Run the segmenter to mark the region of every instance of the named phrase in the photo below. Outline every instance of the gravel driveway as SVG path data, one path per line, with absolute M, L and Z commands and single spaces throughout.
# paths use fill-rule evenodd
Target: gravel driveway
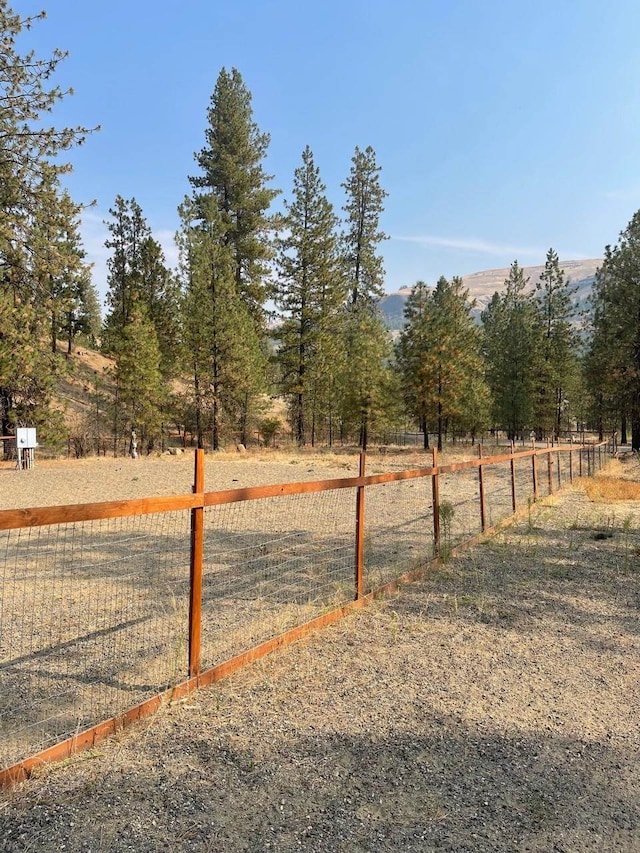
M 577 487 L 560 497 L 546 499 L 529 517 L 390 598 L 161 711 L 158 715 L 64 764 L 50 767 L 14 790 L 0 792 L 0 850 L 13 851 L 86 851 L 310 851 L 640 851 L 640 616 L 640 503 L 595 504 Z

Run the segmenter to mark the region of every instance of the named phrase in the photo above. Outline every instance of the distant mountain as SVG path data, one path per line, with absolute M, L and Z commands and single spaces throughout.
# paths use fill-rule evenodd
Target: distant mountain
M 478 317 L 487 305 L 496 291 L 501 291 L 509 274 L 509 268 L 482 271 L 461 276 L 465 286 L 469 291 L 470 297 L 476 300 L 476 307 L 474 312 Z M 576 298 L 580 307 L 584 306 L 590 293 L 597 269 L 602 263 L 602 259 L 560 261 L 560 265 L 571 282 L 577 289 Z M 386 295 L 379 303 L 388 326 L 392 330 L 400 330 L 403 326 L 403 308 L 411 289 L 407 287 Z M 544 268 L 544 264 L 524 268 L 525 276 L 529 278 L 531 288 L 535 287 Z

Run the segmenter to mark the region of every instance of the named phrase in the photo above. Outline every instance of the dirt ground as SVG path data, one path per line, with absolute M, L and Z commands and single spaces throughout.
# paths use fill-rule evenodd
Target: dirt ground
M 593 503 L 578 484 L 560 497 L 547 498 L 521 521 L 390 598 L 159 712 L 154 718 L 61 765 L 49 767 L 13 791 L 0 792 L 0 851 L 95 851 L 300 851 L 640 851 L 640 613 L 640 501 Z M 75 476 L 73 502 L 146 494 L 140 479 L 145 469 L 129 459 L 121 463 L 113 496 L 103 480 Z M 269 473 L 270 481 L 326 477 L 334 467 L 348 476 L 355 460 L 299 462 Z M 168 464 L 167 491 L 189 490 L 192 460 L 177 458 Z M 240 463 L 217 476 L 219 488 L 245 484 Z M 640 466 L 632 461 L 612 469 L 615 475 L 640 481 Z M 44 499 L 52 486 L 45 478 L 37 484 Z M 12 478 L 38 476 L 44 465 Z M 22 499 L 14 488 L 13 506 Z

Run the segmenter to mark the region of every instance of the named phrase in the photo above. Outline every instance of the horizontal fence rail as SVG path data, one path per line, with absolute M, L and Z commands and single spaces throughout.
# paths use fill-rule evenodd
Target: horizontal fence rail
M 431 466 L 367 475 L 362 454 L 359 476 L 205 492 L 203 451 L 197 451 L 192 494 L 77 505 L 0 511 L 0 785 L 20 780 L 43 762 L 63 758 L 153 711 L 166 701 L 218 680 L 246 663 L 335 620 L 404 582 L 420 575 L 434 558 L 444 557 L 577 477 L 595 474 L 616 450 L 615 437 L 601 444 L 521 449 L 485 456 L 442 465 L 435 450 Z

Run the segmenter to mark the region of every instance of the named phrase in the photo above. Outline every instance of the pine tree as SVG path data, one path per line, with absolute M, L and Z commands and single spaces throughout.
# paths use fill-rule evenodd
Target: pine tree
M 372 303 L 383 297 L 384 270 L 382 257 L 377 254 L 378 246 L 387 236 L 379 229 L 379 219 L 384 209 L 384 199 L 388 194 L 380 187 L 379 174 L 382 168 L 377 165 L 374 150 L 369 146 L 363 151 L 356 147 L 349 176 L 343 184 L 347 197 L 347 203 L 343 209 L 346 214 L 346 230 L 343 236 L 343 255 L 350 294 L 349 301 L 352 306 L 361 301 Z
M 375 307 L 362 302 L 349 308 L 345 318 L 344 331 L 345 353 L 343 372 L 340 378 L 341 409 L 343 434 L 357 433 L 359 446 L 366 452 L 371 434 L 377 428 L 382 432 L 396 420 L 397 389 L 394 371 L 391 366 L 392 343 L 383 321 Z
M 365 451 L 372 424 L 384 416 L 391 377 L 388 361 L 391 350 L 390 339 L 379 311 L 377 303 L 383 292 L 384 273 L 383 260 L 378 253 L 379 245 L 387 236 L 379 229 L 379 221 L 387 193 L 381 188 L 379 180 L 380 167 L 376 165 L 375 153 L 370 146 L 363 151 L 356 147 L 349 176 L 343 185 L 346 195 L 344 232 L 342 236 L 342 258 L 344 275 L 349 294 L 343 324 L 345 339 L 345 370 L 341 383 L 343 420 L 350 425 L 356 418 L 360 445 Z
M 472 414 L 468 408 L 472 404 L 479 407 L 486 394 L 482 388 L 482 361 L 480 353 L 480 335 L 472 316 L 473 303 L 468 299 L 468 291 L 463 290 L 462 280 L 456 276 L 451 282 L 442 276 L 433 290 L 422 281 L 414 286 L 405 306 L 405 325 L 396 348 L 396 358 L 401 373 L 406 405 L 411 415 L 415 417 L 424 435 L 424 448 L 428 448 L 428 424 L 433 423 L 438 439 L 438 449 L 441 450 L 446 426 L 455 422 L 477 428 L 484 418 L 480 409 Z
M 142 277 L 142 260 L 141 256 L 143 243 L 152 236 L 140 206 L 135 199 L 126 200 L 118 194 L 113 208 L 108 209 L 112 220 L 106 222 L 110 236 L 105 242 L 105 247 L 113 251 L 107 262 L 108 272 L 107 283 L 108 289 L 106 302 L 109 307 L 105 320 L 103 339 L 103 348 L 107 353 L 117 348 L 119 339 L 125 327 L 129 323 L 131 311 L 141 297 Z
M 71 223 L 80 208 L 60 191 L 60 176 L 71 169 L 62 157 L 72 146 L 83 143 L 87 128 L 56 128 L 45 124 L 47 115 L 68 92 L 49 82 L 66 54 L 56 49 L 50 57 L 41 59 L 32 51 L 22 55 L 16 49 L 17 37 L 45 15 L 23 18 L 3 0 L 0 4 L 0 39 L 2 43 L 2 60 L 0 64 L 0 428 L 4 434 L 17 421 L 26 419 L 54 433 L 59 428 L 60 418 L 49 409 L 50 390 L 59 364 L 51 348 L 53 316 L 59 311 L 54 284 L 61 271 L 71 260 L 66 242 L 59 237 L 64 222 Z
M 282 220 L 284 235 L 278 242 L 277 270 L 278 274 L 275 290 L 275 301 L 282 318 L 277 334 L 279 344 L 277 358 L 281 371 L 283 391 L 290 402 L 295 435 L 299 447 L 304 444 L 310 429 L 311 441 L 315 443 L 317 423 L 321 415 L 329 418 L 332 406 L 332 379 L 335 375 L 334 347 L 336 328 L 346 296 L 339 267 L 335 231 L 337 219 L 329 202 L 311 151 L 307 145 L 302 156 L 302 166 L 295 170 L 292 202 L 286 204 L 286 214 Z
M 427 352 L 433 341 L 431 326 L 431 305 L 432 291 L 424 281 L 418 281 L 412 288 L 404 307 L 404 327 L 398 339 L 395 349 L 396 365 L 402 378 L 402 386 L 404 402 L 408 412 L 416 421 L 420 430 L 423 434 L 423 445 L 425 450 L 429 448 L 429 418 L 431 413 L 429 404 L 432 390 L 432 381 L 429 372 L 425 369 Z
M 627 443 L 628 388 L 624 368 L 619 362 L 619 357 L 616 347 L 616 333 L 615 322 L 607 306 L 609 289 L 607 279 L 606 265 L 598 269 L 590 300 L 591 311 L 587 319 L 588 345 L 583 364 L 584 383 L 587 389 L 588 401 L 583 424 L 587 421 L 592 422 L 602 438 L 606 426 L 613 429 L 620 424 L 621 430 L 621 442 Z M 609 245 L 605 251 L 605 261 L 612 254 Z
M 107 301 L 109 310 L 105 319 L 102 347 L 106 353 L 115 352 L 134 305 L 144 305 L 147 319 L 153 324 L 161 354 L 161 365 L 164 378 L 170 378 L 175 372 L 176 361 L 175 342 L 178 335 L 179 313 L 179 286 L 167 268 L 162 246 L 154 239 L 141 207 L 135 199 L 127 200 L 117 195 L 114 206 L 109 212 L 113 220 L 106 223 L 111 234 L 104 245 L 113 251 L 107 263 L 109 271 Z
M 600 399 L 600 430 L 605 413 L 617 410 L 618 417 L 630 416 L 632 449 L 640 451 L 640 210 L 634 215 L 614 247 L 606 246 L 603 264 L 597 275 L 593 293 L 593 331 L 590 349 L 591 378 L 595 385 L 594 392 Z
M 527 292 L 528 282 L 521 267 L 514 260 L 503 293 L 496 292 L 482 315 L 484 349 L 488 383 L 492 394 L 494 424 L 500 428 L 506 429 L 509 438 L 513 440 L 534 423 L 535 390 L 540 348 L 538 313 L 534 300 Z
M 162 411 L 167 395 L 160 368 L 160 352 L 154 327 L 147 316 L 145 303 L 134 303 L 129 310 L 129 318 L 122 331 L 116 350 L 115 378 L 118 391 L 118 404 L 117 419 L 126 429 L 135 430 L 141 444 L 151 451 L 159 436 L 162 419 Z
M 90 268 L 85 261 L 85 254 L 80 237 L 78 210 L 66 192 L 62 192 L 57 199 L 55 188 L 51 188 L 45 212 L 32 237 L 33 273 L 36 290 L 35 299 L 39 306 L 46 309 L 49 316 L 50 345 L 52 353 L 56 353 L 58 337 L 63 336 L 67 342 L 67 353 L 70 353 L 75 335 L 82 330 L 89 331 L 89 322 L 93 322 L 95 331 L 100 322 L 97 292 L 92 284 Z
M 576 385 L 578 375 L 577 336 L 572 324 L 575 314 L 575 306 L 572 299 L 574 292 L 559 265 L 558 254 L 552 249 L 548 250 L 544 270 L 536 287 L 540 345 L 534 420 L 539 434 L 551 431 L 558 437 L 560 432 L 562 415 L 572 396 L 571 392 Z
M 278 192 L 267 186 L 272 177 L 264 173 L 262 163 L 266 155 L 270 139 L 269 135 L 260 131 L 253 119 L 252 99 L 239 71 L 233 68 L 230 73 L 223 68 L 218 76 L 207 113 L 208 126 L 205 132 L 206 145 L 195 157 L 202 174 L 189 178 L 196 191 L 195 202 L 200 218 L 205 222 L 210 219 L 210 206 L 212 201 L 219 217 L 220 237 L 231 253 L 234 278 L 237 294 L 248 307 L 258 327 L 262 327 L 264 303 L 267 295 L 265 283 L 268 263 L 272 256 L 268 235 L 272 227 L 266 212 Z
M 87 267 L 83 267 L 82 272 L 76 275 L 71 281 L 65 306 L 65 312 L 61 330 L 67 342 L 67 353 L 71 353 L 73 343 L 78 335 L 82 336 L 91 347 L 97 347 L 102 325 L 100 301 L 97 290 L 91 279 L 90 271 Z
M 222 226 L 219 215 L 213 204 L 200 204 L 198 211 L 192 200 L 186 199 L 181 208 L 182 228 L 178 238 L 181 255 L 181 271 L 184 293 L 182 326 L 184 343 L 184 362 L 193 379 L 192 396 L 198 445 L 203 446 L 205 430 L 211 429 L 213 450 L 219 449 L 223 430 L 237 428 L 242 444 L 247 442 L 250 417 L 262 388 L 264 361 L 256 328 L 247 306 L 237 294 L 233 269 L 233 257 L 230 249 L 221 238 Z M 198 217 L 204 212 L 210 218 L 204 221 Z

